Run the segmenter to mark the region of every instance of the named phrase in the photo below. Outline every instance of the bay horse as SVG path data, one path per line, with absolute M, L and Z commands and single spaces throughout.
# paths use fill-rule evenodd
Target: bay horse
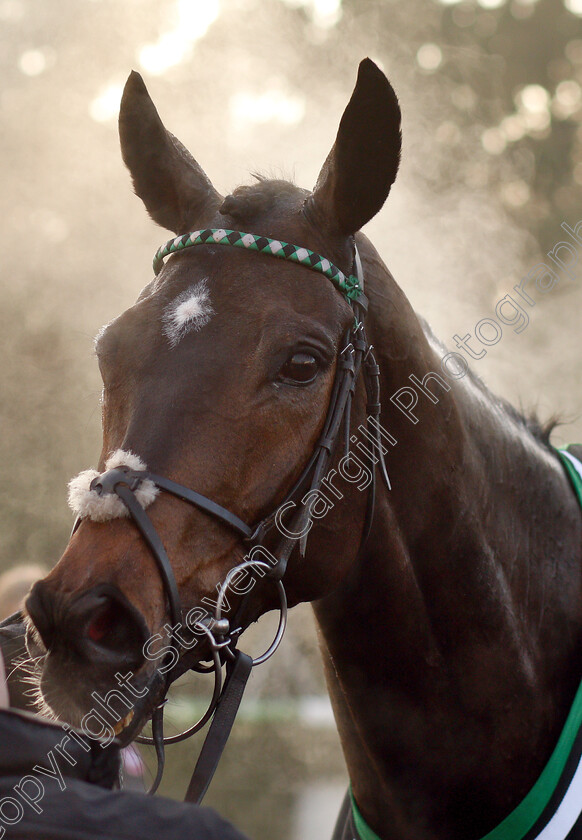
M 156 256 L 156 273 L 134 305 L 102 330 L 95 345 L 103 380 L 103 447 L 97 471 L 81 475 L 70 491 L 81 520 L 56 568 L 34 587 L 27 603 L 28 647 L 37 660 L 41 699 L 59 718 L 79 725 L 99 696 L 120 702 L 121 679 L 133 675 L 131 710 L 117 729 L 121 740 L 132 738 L 154 712 L 164 691 L 151 691 L 152 677 L 184 614 L 218 598 L 221 626 L 199 625 L 211 641 L 182 651 L 172 667 L 180 671 L 216 656 L 220 637 L 237 611 L 237 631 L 278 605 L 282 585 L 290 605 L 312 601 L 321 634 L 326 675 L 350 779 L 356 824 L 350 835 L 385 840 L 453 840 L 516 836 L 496 830 L 519 809 L 550 759 L 575 696 L 582 672 L 582 516 L 562 463 L 549 443 L 549 431 L 489 393 L 475 376 L 440 366 L 446 352 L 415 312 L 361 228 L 381 209 L 396 177 L 402 145 L 398 99 L 384 74 L 366 58 L 315 188 L 308 192 L 286 181 L 261 179 L 223 198 L 184 146 L 165 129 L 140 76 L 133 72 L 125 87 L 120 114 L 121 147 L 137 193 L 155 221 L 178 236 Z M 227 605 L 223 583 L 244 560 L 256 523 L 269 522 L 284 503 L 291 515 L 260 534 L 264 549 L 279 560 L 282 533 L 288 532 L 283 566 L 270 580 L 264 560 L 255 564 L 264 578 L 247 596 L 233 585 Z M 386 398 L 412 381 L 420 383 L 414 422 Z M 321 453 L 326 474 L 306 485 L 321 492 L 306 503 L 295 494 Z M 375 457 L 358 454 L 359 429 L 370 430 L 375 421 Z M 342 393 L 344 410 L 329 421 Z

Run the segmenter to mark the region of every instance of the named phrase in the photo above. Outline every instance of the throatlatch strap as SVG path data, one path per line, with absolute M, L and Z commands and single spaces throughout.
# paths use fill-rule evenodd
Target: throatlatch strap
M 204 796 L 214 775 L 230 733 L 243 696 L 244 690 L 253 666 L 253 659 L 242 651 L 236 650 L 235 659 L 231 666 L 226 679 L 222 697 L 218 705 L 194 770 L 184 801 L 199 804 Z

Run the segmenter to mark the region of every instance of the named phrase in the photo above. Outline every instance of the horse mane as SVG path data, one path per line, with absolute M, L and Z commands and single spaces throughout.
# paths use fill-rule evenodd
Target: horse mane
M 554 413 L 545 421 L 541 419 L 535 409 L 518 409 L 506 399 L 492 393 L 482 379 L 469 368 L 467 376 L 479 389 L 513 421 L 520 426 L 545 448 L 551 449 L 550 436 L 556 427 L 567 422 L 558 413 Z
M 506 399 L 493 393 L 478 374 L 469 366 L 466 376 L 483 394 L 491 403 L 499 408 L 516 424 L 521 427 L 539 443 L 547 449 L 552 449 L 550 438 L 552 433 L 555 428 L 568 422 L 557 412 L 553 413 L 546 421 L 540 419 L 536 410 L 532 409 L 518 409 Z M 427 321 L 423 317 L 418 317 L 424 331 L 431 343 L 437 346 L 444 356 L 449 351 L 445 344 L 435 335 Z

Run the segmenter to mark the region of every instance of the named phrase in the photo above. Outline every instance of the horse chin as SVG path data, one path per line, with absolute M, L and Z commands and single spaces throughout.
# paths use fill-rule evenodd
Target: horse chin
M 152 679 L 144 675 L 139 683 L 134 680 L 134 688 L 142 692 L 144 696 L 137 697 L 123 691 L 118 685 L 102 682 L 93 682 L 90 695 L 85 680 L 66 683 L 62 678 L 62 670 L 51 667 L 50 656 L 45 663 L 39 685 L 38 697 L 41 707 L 53 720 L 70 725 L 82 731 L 87 736 L 108 742 L 115 738 L 121 746 L 126 746 L 138 735 L 150 719 L 155 709 L 163 698 L 163 685 L 158 685 L 155 672 Z M 125 704 L 108 700 L 109 692 L 115 692 L 115 697 L 123 695 L 125 699 Z

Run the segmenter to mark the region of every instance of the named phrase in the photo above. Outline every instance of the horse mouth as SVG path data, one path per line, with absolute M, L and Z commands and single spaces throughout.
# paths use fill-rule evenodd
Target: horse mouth
M 115 674 L 119 678 L 116 682 L 110 673 L 96 673 L 92 663 L 74 659 L 71 649 L 60 646 L 47 650 L 38 631 L 30 617 L 26 617 L 26 645 L 28 656 L 21 664 L 25 681 L 30 687 L 26 692 L 37 713 L 53 721 L 75 727 L 90 737 L 110 742 L 115 738 L 124 747 L 137 737 L 165 695 L 165 679 L 157 669 L 145 666 L 134 672 Z
M 137 700 L 124 716 L 109 713 L 97 704 L 83 705 L 71 698 L 69 692 L 55 692 L 53 682 L 47 683 L 46 676 L 47 656 L 44 661 L 37 664 L 34 674 L 26 680 L 32 685 L 30 693 L 38 713 L 56 723 L 69 725 L 83 732 L 86 736 L 109 743 L 114 739 L 122 746 L 126 746 L 138 736 L 150 720 L 156 708 L 163 698 L 164 686 L 160 685 L 156 691 L 153 686 L 149 687 L 146 696 Z M 107 690 L 102 687 L 98 692 L 106 696 Z
M 121 720 L 118 724 L 113 727 L 113 730 L 116 736 L 120 736 L 125 729 L 127 729 L 133 720 L 134 716 L 134 711 L 130 710 L 127 716 Z

